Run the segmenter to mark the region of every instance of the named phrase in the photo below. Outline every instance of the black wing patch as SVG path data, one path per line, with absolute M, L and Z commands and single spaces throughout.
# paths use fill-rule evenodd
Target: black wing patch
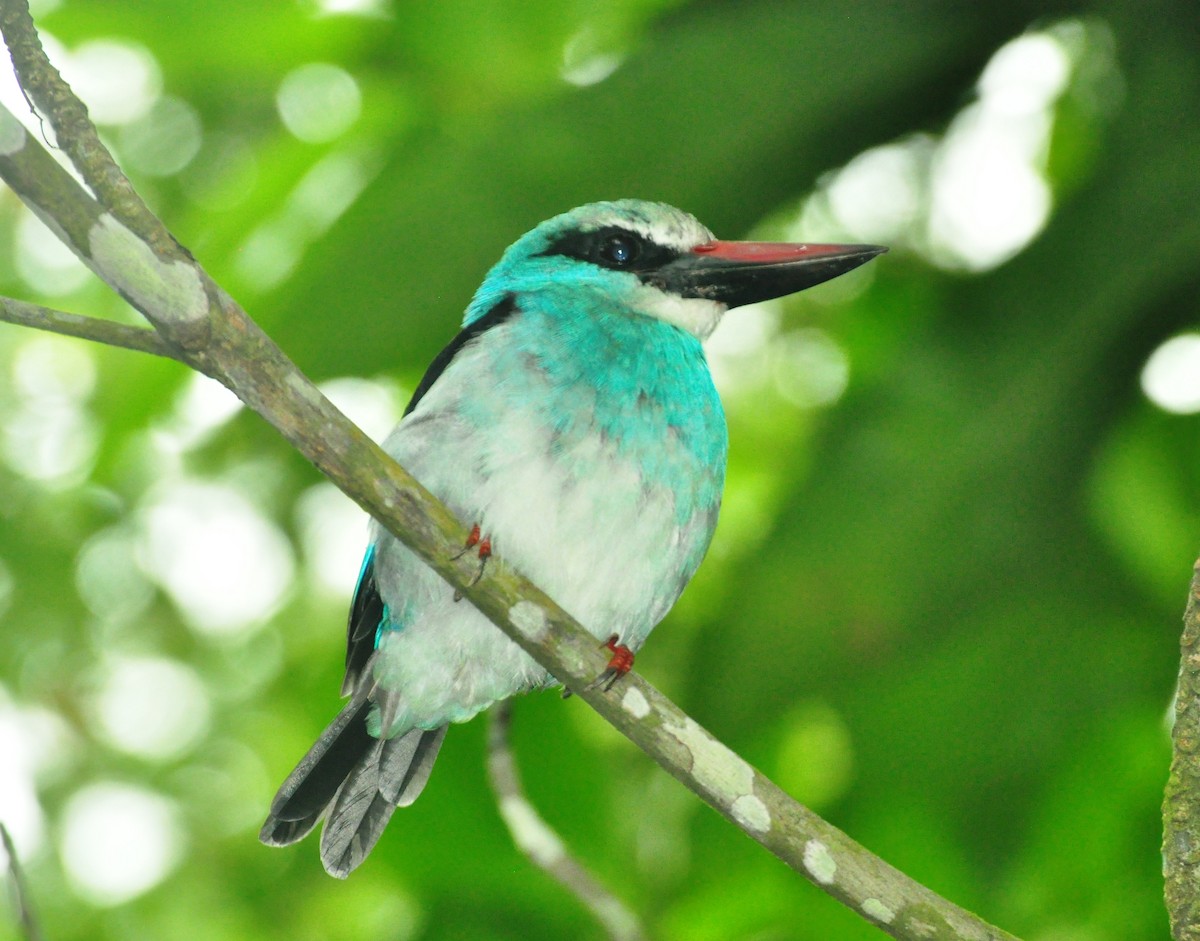
M 375 648 L 377 632 L 387 616 L 387 609 L 378 591 L 374 576 L 375 546 L 371 545 L 368 549 L 359 578 L 347 625 L 346 671 L 341 695 L 349 695 L 354 689 L 362 672 Z
M 507 320 L 516 310 L 516 297 L 511 293 L 506 295 L 484 315 L 460 331 L 454 338 L 434 359 L 424 374 L 404 412 L 405 417 L 412 412 L 418 403 L 444 371 L 458 352 L 469 342 L 487 330 Z

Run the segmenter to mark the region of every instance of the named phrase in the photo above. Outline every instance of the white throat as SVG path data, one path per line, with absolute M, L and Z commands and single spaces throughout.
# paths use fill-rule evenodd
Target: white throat
M 634 302 L 637 309 L 649 315 L 683 329 L 701 341 L 706 340 L 713 332 L 728 308 L 721 302 L 700 298 L 686 298 L 664 292 L 650 285 L 641 285 L 636 293 Z

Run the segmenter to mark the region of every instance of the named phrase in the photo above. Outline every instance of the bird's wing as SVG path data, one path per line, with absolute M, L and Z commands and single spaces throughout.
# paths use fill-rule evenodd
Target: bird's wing
M 347 634 L 346 671 L 342 686 L 342 696 L 350 695 L 355 689 L 366 665 L 377 645 L 379 629 L 388 618 L 388 607 L 380 595 L 374 575 L 375 561 L 375 545 L 368 546 L 362 565 L 348 619 Z M 507 293 L 485 314 L 464 327 L 430 364 L 406 408 L 404 415 L 408 416 L 465 345 L 491 328 L 507 320 L 516 310 L 515 296 Z
M 516 296 L 510 293 L 503 296 L 487 313 L 473 321 L 461 330 L 443 350 L 434 358 L 417 387 L 403 414 L 409 415 L 443 372 L 463 346 L 490 328 L 507 320 L 516 310 Z
M 374 577 L 375 545 L 371 544 L 367 550 L 361 569 L 347 623 L 346 671 L 342 686 L 342 696 L 353 694 L 360 677 L 376 646 L 377 633 L 388 615 L 387 607 L 380 596 Z

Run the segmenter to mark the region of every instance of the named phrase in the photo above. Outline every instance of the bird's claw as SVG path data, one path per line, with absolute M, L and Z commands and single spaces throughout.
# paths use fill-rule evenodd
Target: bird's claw
M 492 554 L 492 546 L 490 536 L 482 535 L 480 524 L 474 524 L 462 549 L 450 559 L 455 562 L 472 549 L 478 550 L 479 566 L 477 571 L 469 583 L 470 588 L 479 582 L 483 575 L 488 560 Z M 455 590 L 453 597 L 455 602 L 461 601 L 463 596 L 461 591 Z
M 590 690 L 598 687 L 607 692 L 614 686 L 617 681 L 632 669 L 635 655 L 632 650 L 619 642 L 619 635 L 613 634 L 599 646 L 608 648 L 612 652 L 612 656 L 605 670 L 584 688 Z

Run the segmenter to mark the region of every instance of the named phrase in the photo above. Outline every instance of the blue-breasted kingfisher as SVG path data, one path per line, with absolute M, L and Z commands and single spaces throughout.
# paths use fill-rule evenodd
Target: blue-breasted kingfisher
M 728 309 L 791 294 L 853 269 L 886 250 L 879 246 L 719 241 L 690 214 L 657 202 L 621 200 L 590 204 L 551 218 L 515 242 L 490 271 L 465 312 L 462 330 L 433 361 L 384 448 L 473 529 L 466 546 L 484 566 L 493 550 L 544 590 L 614 652 L 610 674 L 620 674 L 696 572 L 714 533 L 725 479 L 727 427 L 702 346 Z M 351 699 L 279 789 L 259 838 L 271 846 L 299 841 L 325 816 L 320 851 L 325 870 L 343 879 L 368 856 L 395 809 L 412 803 L 425 787 L 449 723 L 464 722 L 501 699 L 555 683 L 554 679 L 397 539 L 374 523 L 349 616 L 344 694 Z

